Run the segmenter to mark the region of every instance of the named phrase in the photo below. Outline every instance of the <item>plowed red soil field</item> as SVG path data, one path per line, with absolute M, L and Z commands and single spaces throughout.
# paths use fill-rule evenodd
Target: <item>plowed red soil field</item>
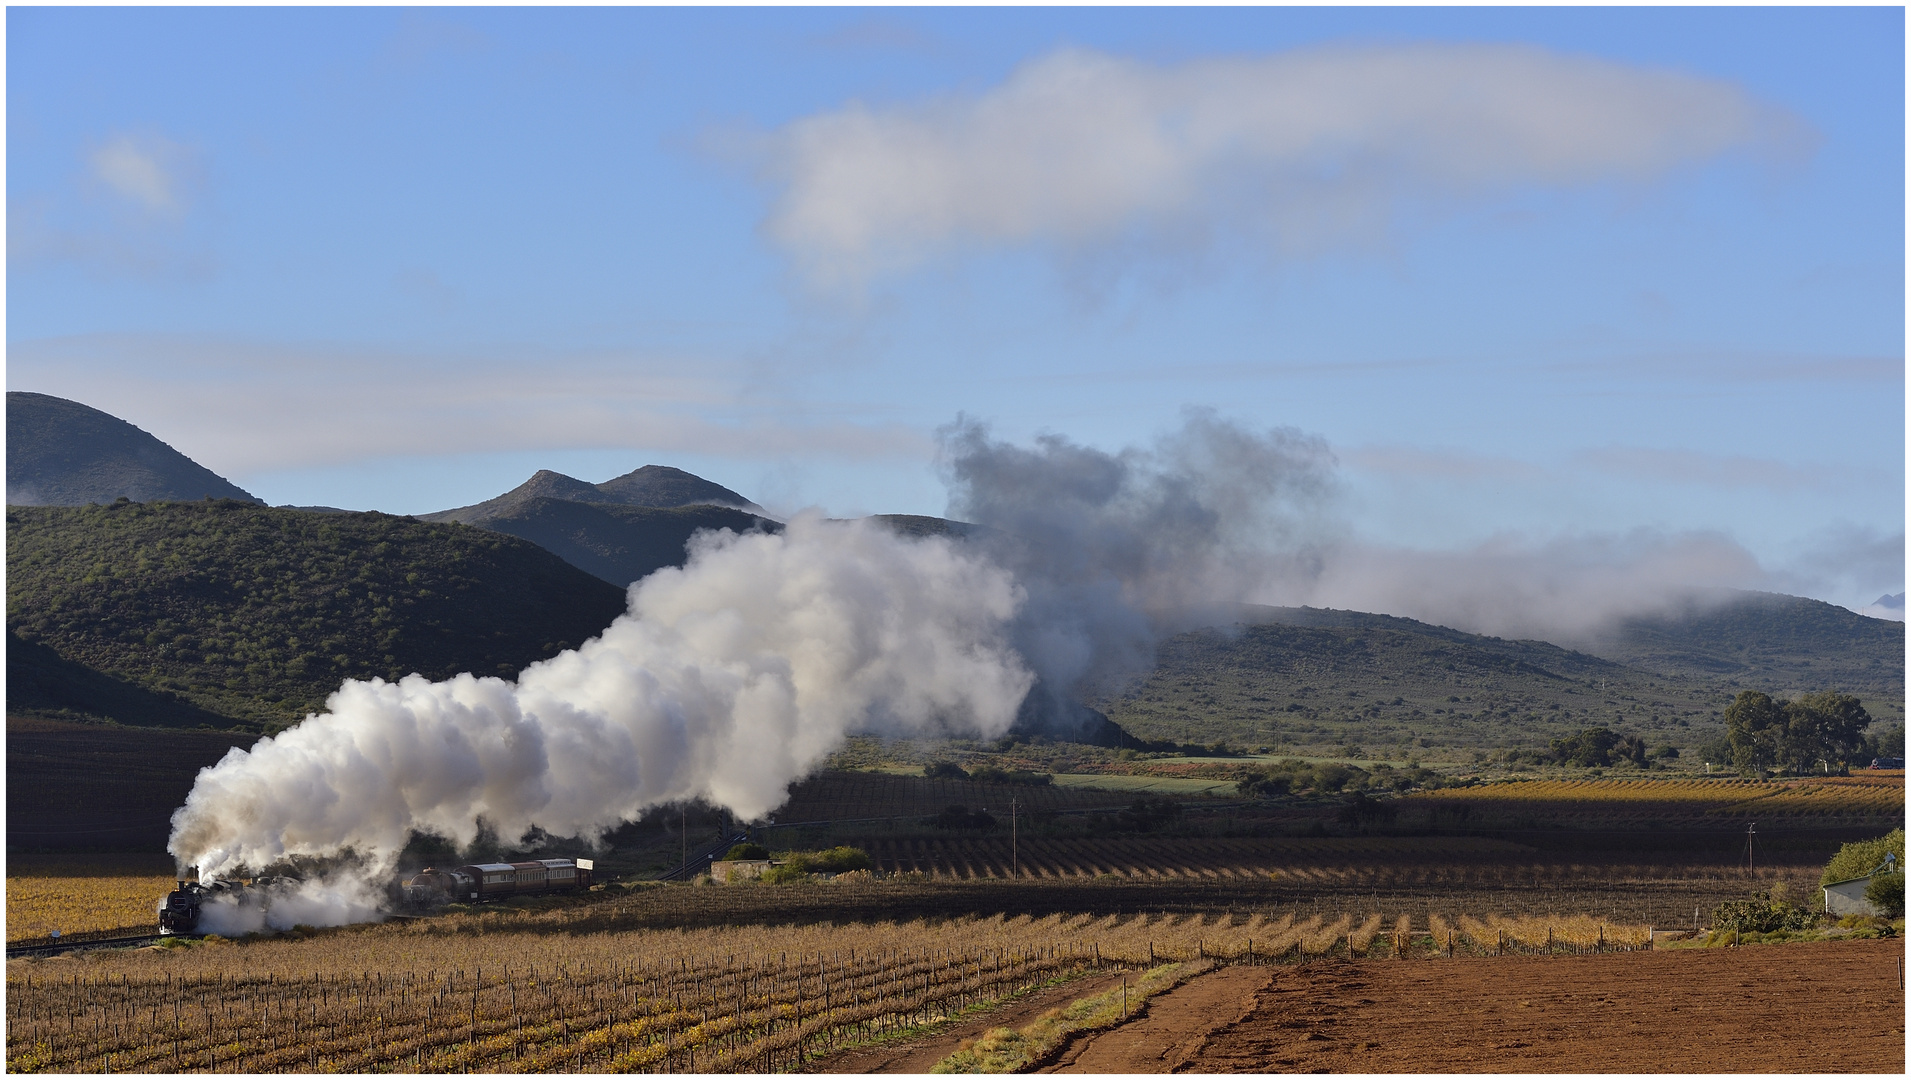
M 1188 1072 L 1903 1072 L 1906 1062 L 1901 940 L 1818 943 L 1570 957 L 1316 963 L 1306 966 L 1222 969 L 1152 1001 L 1146 1014 L 1120 1027 L 1074 1040 L 1046 1071 L 1109 1073 Z

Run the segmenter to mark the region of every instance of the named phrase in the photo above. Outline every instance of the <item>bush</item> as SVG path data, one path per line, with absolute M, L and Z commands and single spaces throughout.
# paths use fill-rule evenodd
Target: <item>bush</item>
M 1899 828 L 1875 840 L 1854 842 L 1843 845 L 1826 866 L 1819 881 L 1821 886 L 1866 876 L 1883 863 L 1887 854 L 1894 855 L 1901 872 L 1904 865 L 1905 851 L 1905 832 Z
M 815 854 L 808 859 L 812 872 L 837 873 L 873 869 L 873 861 L 864 849 L 848 846 L 838 846 Z
M 1392 822 L 1397 813 L 1397 808 L 1391 801 L 1375 800 L 1360 792 L 1354 792 L 1337 815 L 1340 822 L 1347 824 L 1358 824 L 1364 826 L 1381 825 Z
M 942 829 L 960 829 L 989 830 L 995 828 L 997 823 L 994 817 L 982 811 L 971 811 L 959 804 L 947 806 L 928 822 L 933 826 Z
M 993 766 L 983 765 L 968 771 L 968 778 L 979 782 L 1033 786 L 1049 786 L 1052 782 L 1052 775 L 1025 770 L 1006 770 Z
M 1292 778 L 1284 773 L 1265 776 L 1252 776 L 1237 782 L 1237 792 L 1244 797 L 1257 798 L 1266 798 L 1288 794 L 1292 786 Z
M 1894 872 L 1879 874 L 1873 877 L 1864 894 L 1865 899 L 1888 917 L 1897 918 L 1905 913 L 1905 878 L 1903 870 Z
M 1179 803 L 1168 797 L 1149 798 L 1144 796 L 1135 800 L 1131 805 L 1112 816 L 1097 816 L 1094 825 L 1123 832 L 1147 832 L 1173 823 L 1178 819 L 1182 809 Z
M 724 856 L 724 860 L 766 860 L 771 857 L 768 849 L 759 844 L 746 842 L 732 847 Z
M 762 880 L 774 884 L 807 879 L 810 875 L 821 873 L 839 874 L 853 871 L 873 869 L 873 861 L 865 850 L 847 846 L 840 846 L 819 852 L 788 852 L 784 854 L 783 865 L 774 867 L 764 875 Z
M 1807 928 L 1816 922 L 1816 914 L 1790 903 L 1779 889 L 1771 892 L 1755 892 L 1750 899 L 1728 901 L 1716 907 L 1711 919 L 1713 931 L 1739 931 L 1745 933 L 1766 933 Z
M 935 779 L 948 779 L 963 780 L 970 779 L 970 773 L 952 762 L 934 762 L 924 765 L 923 774 L 926 778 Z

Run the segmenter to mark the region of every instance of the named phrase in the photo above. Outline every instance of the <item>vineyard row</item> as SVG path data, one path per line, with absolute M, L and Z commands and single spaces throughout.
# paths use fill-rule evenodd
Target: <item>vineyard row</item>
M 478 938 L 374 931 L 309 942 L 272 942 L 90 957 L 75 976 L 45 964 L 16 963 L 8 975 L 7 1060 L 11 1071 L 769 1072 L 790 1068 L 816 1054 L 950 1017 L 1046 983 L 1112 965 L 1134 968 L 1203 956 L 1236 963 L 1290 962 L 1323 956 L 1395 956 L 1533 951 L 1637 948 L 1646 942 L 1644 928 L 1598 925 L 1584 918 L 1552 920 L 1543 933 L 1533 919 L 1430 919 L 1417 934 L 1408 917 L 1373 914 L 1356 923 L 1352 916 L 1208 921 L 1198 917 L 977 919 L 927 923 L 750 929 L 737 933 L 660 931 L 578 936 L 513 933 Z

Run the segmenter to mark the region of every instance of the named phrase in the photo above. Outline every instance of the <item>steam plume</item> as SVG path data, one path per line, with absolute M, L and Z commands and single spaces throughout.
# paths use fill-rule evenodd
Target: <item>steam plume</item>
M 1154 642 L 1220 600 L 1248 597 L 1286 576 L 1306 572 L 1333 492 L 1333 457 L 1323 440 L 1286 427 L 1257 433 L 1203 410 L 1189 410 L 1180 429 L 1158 439 L 1152 448 L 1108 453 L 1049 434 L 1029 449 L 991 439 L 983 425 L 963 420 L 941 432 L 944 462 L 952 492 L 949 515 L 988 527 L 975 539 L 1026 586 L 1029 600 L 1014 627 L 1015 643 L 1049 694 L 1065 697 L 1152 667 Z
M 629 612 L 584 646 L 528 668 L 514 683 L 491 678 L 346 682 L 321 713 L 204 771 L 173 823 L 171 851 L 206 877 L 265 868 L 293 856 L 355 855 L 354 870 L 293 892 L 269 917 L 331 923 L 358 918 L 414 831 L 472 846 L 484 828 L 511 839 L 538 827 L 557 835 L 592 836 L 661 804 L 700 798 L 750 819 L 773 809 L 854 730 L 997 737 L 1027 704 L 1066 718 L 1075 698 L 1151 668 L 1155 641 L 1178 630 L 1234 620 L 1224 602 L 1335 603 L 1499 633 L 1565 627 L 1581 636 L 1625 613 L 1666 605 L 1693 584 L 1721 585 L 1758 572 L 1756 562 L 1724 538 L 1634 536 L 1621 543 L 1499 545 L 1451 555 L 1388 551 L 1345 543 L 1334 523 L 1334 458 L 1323 441 L 1286 427 L 1257 433 L 1198 409 L 1150 447 L 1109 453 L 1049 435 L 1027 448 L 992 439 L 984 425 L 961 419 L 940 434 L 952 516 L 982 525 L 965 541 L 903 538 L 878 525 L 799 516 L 781 535 L 701 533 L 684 568 L 662 570 L 631 587 Z M 238 906 L 217 916 L 241 929 L 261 915 Z
M 803 517 L 779 535 L 701 534 L 684 568 L 662 570 L 632 587 L 629 611 L 592 642 L 526 669 L 515 683 L 463 674 L 450 680 L 350 681 L 328 700 L 328 711 L 205 769 L 174 819 L 170 848 L 182 864 L 199 866 L 202 878 L 269 866 L 290 856 L 354 852 L 370 872 L 386 872 L 415 829 L 471 845 L 483 824 L 514 838 L 536 825 L 558 835 L 592 835 L 664 802 L 702 798 L 752 819 L 780 804 L 788 784 L 816 767 L 853 726 L 916 734 L 949 726 L 988 736 L 1006 730 L 1033 679 L 1009 645 L 1007 630 L 1024 597 L 1009 575 L 941 539 L 905 540 L 878 526 Z

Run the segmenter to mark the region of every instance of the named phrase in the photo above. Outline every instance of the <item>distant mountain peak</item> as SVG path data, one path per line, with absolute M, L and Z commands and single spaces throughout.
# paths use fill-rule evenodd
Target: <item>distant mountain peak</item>
M 109 414 L 74 401 L 37 393 L 10 390 L 7 394 L 7 502 L 11 505 L 82 505 L 113 502 L 121 497 L 136 501 L 193 501 L 208 497 L 257 503 L 261 501 L 142 429 Z
M 563 499 L 584 502 L 612 502 L 593 484 L 550 470 L 539 470 L 529 480 L 499 498 L 508 499 L 522 499 L 539 497 Z
M 762 508 L 736 492 L 682 470 L 667 466 L 646 465 L 631 472 L 596 485 L 596 489 L 613 502 L 630 505 L 664 508 L 704 504 L 728 506 L 758 513 Z
M 1873 602 L 1872 606 L 1902 611 L 1905 606 L 1905 592 L 1883 595 Z
M 670 509 L 704 505 L 728 507 L 761 514 L 761 508 L 736 492 L 685 471 L 667 466 L 648 465 L 596 485 L 550 470 L 540 470 L 516 488 L 481 503 L 420 516 L 425 521 L 460 521 L 474 525 L 515 514 L 537 499 L 553 499 L 576 503 Z

